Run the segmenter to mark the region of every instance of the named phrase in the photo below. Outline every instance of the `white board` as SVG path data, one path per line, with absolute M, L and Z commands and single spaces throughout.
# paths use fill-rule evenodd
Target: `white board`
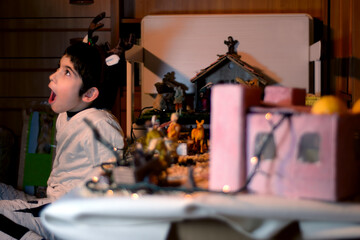
M 231 14 L 227 15 L 169 15 L 147 16 L 141 22 L 142 34 L 142 45 L 144 49 L 144 63 L 142 71 L 142 95 L 145 102 L 147 93 L 157 93 L 154 84 L 162 79 L 167 72 L 175 71 L 176 81 L 186 84 L 189 88 L 188 93 L 193 93 L 194 89 L 190 81 L 198 72 L 217 60 L 219 54 L 225 54 L 229 48 L 223 43 L 230 36 L 239 41 L 235 49 L 242 60 L 259 69 L 269 78 L 285 86 L 309 89 L 309 47 L 311 43 L 311 29 L 312 20 L 310 16 L 305 14 Z M 142 106 L 150 104 L 142 102 Z

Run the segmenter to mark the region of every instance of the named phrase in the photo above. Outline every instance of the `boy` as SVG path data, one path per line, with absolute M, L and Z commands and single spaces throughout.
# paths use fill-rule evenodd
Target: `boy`
M 124 145 L 123 133 L 115 117 L 105 110 L 100 110 L 106 96 L 102 96 L 101 91 L 106 83 L 100 82 L 103 78 L 104 60 L 97 47 L 82 43 L 76 43 L 66 49 L 65 54 L 61 59 L 59 68 L 50 77 L 49 87 L 52 91 L 48 101 L 53 111 L 59 113 L 56 124 L 57 133 L 56 138 L 57 142 L 56 153 L 51 173 L 48 180 L 47 199 L 35 199 L 4 184 L 0 184 L 0 239 L 32 239 L 53 238 L 41 225 L 38 214 L 43 205 L 55 200 L 92 177 L 100 173 L 100 164 L 114 158 L 113 153 L 94 138 L 92 130 L 85 122 L 85 118 L 91 121 L 103 137 L 115 147 L 122 149 Z

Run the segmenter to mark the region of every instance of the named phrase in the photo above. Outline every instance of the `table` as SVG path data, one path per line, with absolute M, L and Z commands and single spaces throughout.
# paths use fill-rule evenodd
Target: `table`
M 288 229 L 294 229 L 289 233 L 303 239 L 327 239 L 360 238 L 360 203 L 354 202 L 335 203 L 300 199 L 289 199 L 273 196 L 267 196 L 248 194 L 229 195 L 216 193 L 195 193 L 190 195 L 182 193 L 172 194 L 141 195 L 119 194 L 94 194 L 85 188 L 79 188 L 45 208 L 41 215 L 41 219 L 46 228 L 60 238 L 69 239 L 176 239 L 168 236 L 175 234 L 177 239 L 195 239 L 190 236 L 205 237 L 202 239 L 218 239 L 221 235 L 222 239 L 237 239 L 242 236 L 246 239 L 270 239 L 275 237 Z M 293 228 L 295 222 L 297 227 Z

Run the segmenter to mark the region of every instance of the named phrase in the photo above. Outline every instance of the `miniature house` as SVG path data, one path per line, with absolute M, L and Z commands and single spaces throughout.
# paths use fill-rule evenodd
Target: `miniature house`
M 202 106 L 205 104 L 203 99 L 210 99 L 210 87 L 216 84 L 221 83 L 226 83 L 241 84 L 253 86 L 257 86 L 263 88 L 268 84 L 268 81 L 264 79 L 263 75 L 253 67 L 247 63 L 241 60 L 241 56 L 237 54 L 234 50 L 234 45 L 238 42 L 230 36 L 228 41 L 224 41 L 225 44 L 228 45 L 229 51 L 224 55 L 219 55 L 219 58 L 213 63 L 209 66 L 202 70 L 194 77 L 190 81 L 194 83 L 195 95 L 195 109 L 204 111 L 209 110 L 209 104 L 206 106 Z

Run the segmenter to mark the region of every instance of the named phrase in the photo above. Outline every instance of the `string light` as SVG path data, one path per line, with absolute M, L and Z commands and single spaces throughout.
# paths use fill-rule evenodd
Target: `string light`
M 184 197 L 187 198 L 192 198 L 192 195 L 190 194 L 185 194 Z
M 269 111 L 267 114 L 266 112 L 265 119 L 269 121 L 270 120 L 272 119 L 272 115 Z
M 260 157 L 268 143 L 270 134 L 265 137 L 265 138 L 255 155 L 257 155 L 250 159 L 250 162 L 255 165 L 253 169 L 248 176 L 244 185 L 238 190 L 231 192 L 231 189 L 229 185 L 224 185 L 221 191 L 213 191 L 203 188 L 199 188 L 195 186 L 191 188 L 173 187 L 163 187 L 159 186 L 146 182 L 140 182 L 128 185 L 129 184 L 119 184 L 110 187 L 109 185 L 107 189 L 95 187 L 99 180 L 95 175 L 91 180 L 86 183 L 87 188 L 93 191 L 99 191 L 105 193 L 109 193 L 108 189 L 112 191 L 117 190 L 126 190 L 132 192 L 131 198 L 135 200 L 139 198 L 139 195 L 133 191 L 144 190 L 150 192 L 148 193 L 153 193 L 161 191 L 180 191 L 186 193 L 185 197 L 188 198 L 192 196 L 187 193 L 200 192 L 208 192 L 228 194 L 235 194 L 243 191 L 247 189 L 247 187 L 255 175 L 258 171 L 260 164 Z M 271 132 L 273 133 L 281 124 L 284 120 L 290 118 L 292 115 L 292 113 L 283 114 L 283 117 L 275 124 L 271 124 Z M 264 116 L 269 121 L 272 117 L 272 113 L 268 113 Z M 106 163 L 102 166 L 103 170 L 105 165 L 109 165 L 111 163 Z M 116 148 L 112 147 L 109 149 L 113 150 Z M 106 141 L 103 145 L 107 145 Z
M 258 160 L 259 159 L 255 156 L 250 159 L 250 163 L 254 165 L 257 164 Z
M 229 192 L 230 192 L 230 186 L 228 185 L 224 185 L 222 189 L 222 191 L 226 193 Z
M 131 196 L 132 199 L 138 199 L 139 197 L 140 196 L 136 193 L 132 193 Z

